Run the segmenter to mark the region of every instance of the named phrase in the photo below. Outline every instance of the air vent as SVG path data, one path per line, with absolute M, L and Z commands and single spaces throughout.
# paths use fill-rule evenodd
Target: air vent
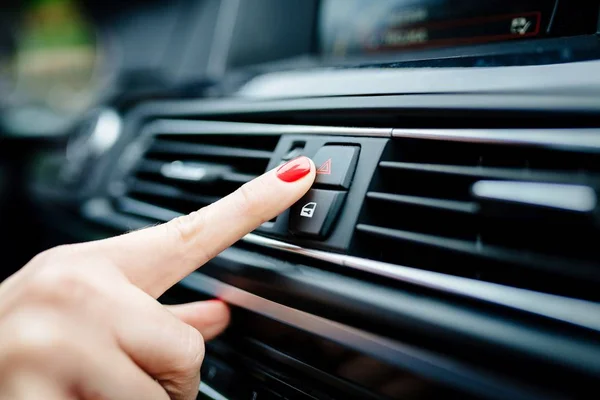
M 162 123 L 160 132 L 145 138 L 145 150 L 135 166 L 124 179 L 126 192 L 115 200 L 119 211 L 145 217 L 152 220 L 163 221 L 179 214 L 188 213 L 215 202 L 261 174 L 265 171 L 279 139 L 278 135 L 243 134 L 231 133 L 196 133 L 188 131 L 179 134 L 179 123 Z M 166 127 L 173 127 L 171 133 Z
M 600 281 L 600 234 L 597 207 L 597 190 L 600 186 L 600 155 L 559 149 L 487 143 L 474 143 L 405 138 L 393 139 L 381 160 L 367 196 L 355 237 L 356 255 L 387 262 L 574 296 L 598 299 L 600 295 L 594 288 Z

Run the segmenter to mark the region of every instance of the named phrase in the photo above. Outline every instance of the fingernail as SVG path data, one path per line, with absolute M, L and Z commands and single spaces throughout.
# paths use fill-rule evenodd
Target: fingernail
M 280 180 L 287 182 L 292 182 L 296 181 L 305 176 L 309 173 L 311 168 L 311 164 L 308 158 L 303 156 L 299 157 L 291 160 L 281 166 L 277 171 L 277 175 Z

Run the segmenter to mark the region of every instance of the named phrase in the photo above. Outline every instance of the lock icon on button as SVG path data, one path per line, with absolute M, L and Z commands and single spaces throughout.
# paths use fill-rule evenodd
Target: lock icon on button
M 346 196 L 346 192 L 330 190 L 311 189 L 301 200 L 297 202 L 290 208 L 289 221 L 289 231 L 294 235 L 311 237 L 317 239 L 325 238 L 333 224 L 337 215 Z
M 300 216 L 310 218 L 312 218 L 315 210 L 317 206 L 317 202 L 310 202 L 303 206 L 300 212 Z

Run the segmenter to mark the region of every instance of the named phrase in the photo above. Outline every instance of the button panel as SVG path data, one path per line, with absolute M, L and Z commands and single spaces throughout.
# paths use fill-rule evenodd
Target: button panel
M 310 236 L 318 238 L 322 238 L 327 236 L 339 212 L 346 195 L 346 192 L 326 190 L 312 189 L 299 201 L 290 208 L 290 220 L 289 229 L 292 234 L 302 236 Z
M 326 145 L 318 150 L 313 158 L 317 171 L 315 183 L 317 187 L 325 186 L 334 188 L 345 189 L 349 189 L 356 167 L 360 149 L 358 146 L 344 145 Z
M 313 160 L 318 171 L 311 192 L 306 197 L 271 221 L 261 225 L 256 232 L 261 233 L 309 248 L 331 251 L 346 251 L 351 242 L 365 196 L 384 150 L 390 139 L 382 137 L 352 136 L 352 129 L 345 135 L 306 134 L 299 132 L 282 135 L 267 167 L 270 170 L 285 162 L 289 158 L 301 154 Z M 332 192 L 330 198 L 325 200 L 310 198 L 320 192 Z M 312 211 L 312 217 L 299 215 L 305 205 L 304 215 L 309 215 Z M 316 206 L 307 203 L 316 202 Z

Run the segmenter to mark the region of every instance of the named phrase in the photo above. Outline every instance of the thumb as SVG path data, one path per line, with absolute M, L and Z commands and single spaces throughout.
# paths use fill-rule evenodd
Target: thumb
M 210 340 L 225 330 L 230 320 L 230 313 L 228 307 L 222 302 L 218 300 L 213 300 L 209 301 L 195 302 L 178 305 L 166 306 L 167 309 L 183 322 L 197 329 L 203 336 L 205 340 Z

